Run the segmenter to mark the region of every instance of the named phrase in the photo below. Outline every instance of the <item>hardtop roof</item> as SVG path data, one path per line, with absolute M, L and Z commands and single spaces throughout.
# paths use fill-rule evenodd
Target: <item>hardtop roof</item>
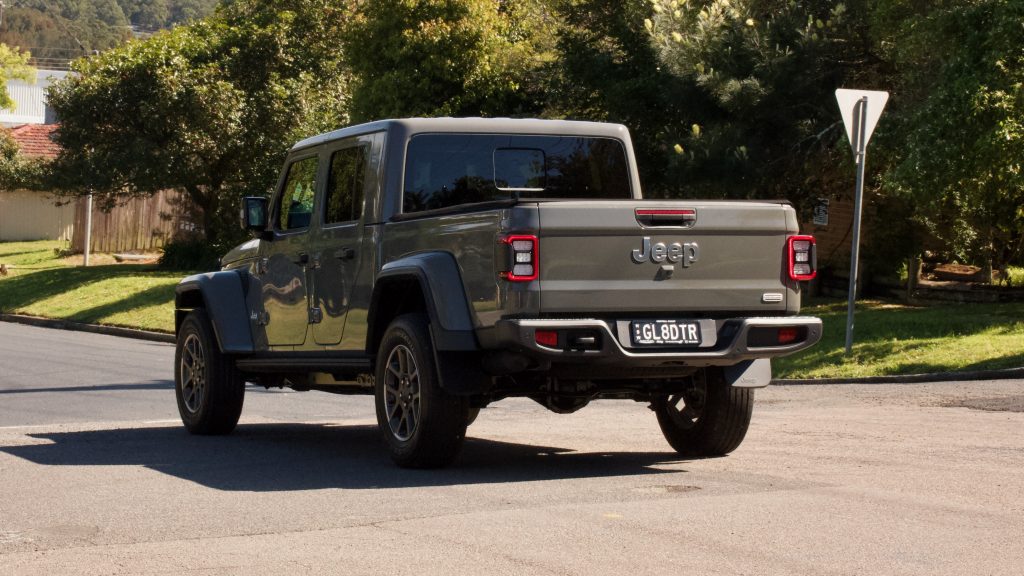
M 600 137 L 628 139 L 628 130 L 622 124 L 582 121 L 533 119 L 493 118 L 463 118 L 443 117 L 441 118 L 413 118 L 381 120 L 347 127 L 307 138 L 296 143 L 290 150 L 294 151 L 352 136 L 382 131 L 390 131 L 397 130 L 410 136 L 419 133 L 502 133 L 538 135 L 554 135 Z

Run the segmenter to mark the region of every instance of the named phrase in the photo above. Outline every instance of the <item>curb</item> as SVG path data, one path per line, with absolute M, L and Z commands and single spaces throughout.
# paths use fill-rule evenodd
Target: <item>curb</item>
M 95 333 L 165 343 L 173 343 L 177 340 L 174 335 L 165 333 L 120 327 L 93 324 L 15 314 L 0 314 L 0 321 L 50 328 Z
M 1024 368 L 1012 368 L 1008 369 L 988 370 L 961 372 L 952 372 L 898 375 L 846 378 L 796 379 L 777 379 L 771 381 L 772 385 L 821 385 L 852 384 L 909 384 L 960 381 L 971 381 L 1013 379 L 1024 379 Z
M 771 384 L 777 386 L 817 385 L 869 384 L 908 384 L 942 382 L 1012 379 L 1024 379 L 1024 367 L 1008 369 L 899 375 L 845 378 L 797 379 L 772 379 Z M 166 343 L 175 343 L 176 337 L 171 334 L 120 327 L 100 325 L 14 314 L 0 314 L 0 321 L 67 330 L 80 331 Z

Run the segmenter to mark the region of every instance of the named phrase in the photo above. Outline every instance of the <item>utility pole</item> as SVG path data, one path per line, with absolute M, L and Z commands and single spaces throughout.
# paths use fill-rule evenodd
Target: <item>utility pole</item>
M 93 195 L 91 192 L 87 195 L 86 202 L 86 209 L 85 228 L 84 239 L 83 266 L 87 267 L 89 264 L 91 245 L 92 212 L 93 208 Z

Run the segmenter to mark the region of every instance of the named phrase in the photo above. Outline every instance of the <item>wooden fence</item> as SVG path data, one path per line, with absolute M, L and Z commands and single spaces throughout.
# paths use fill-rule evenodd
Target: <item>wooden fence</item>
M 92 218 L 91 251 L 113 253 L 134 250 L 155 251 L 180 232 L 194 229 L 187 206 L 180 193 L 169 191 L 163 191 L 153 196 L 131 199 L 105 213 L 94 204 Z M 86 200 L 82 197 L 76 204 L 74 231 L 71 244 L 72 251 L 81 252 L 85 248 Z
M 165 191 L 153 196 L 128 200 L 106 213 L 94 204 L 92 220 L 91 251 L 114 253 L 135 250 L 156 251 L 172 238 L 195 231 L 196 227 L 188 205 L 180 193 Z M 77 253 L 84 250 L 87 200 L 83 197 L 61 205 L 57 199 L 47 193 L 20 191 L 0 191 L 0 241 L 59 240 L 70 242 L 70 248 Z

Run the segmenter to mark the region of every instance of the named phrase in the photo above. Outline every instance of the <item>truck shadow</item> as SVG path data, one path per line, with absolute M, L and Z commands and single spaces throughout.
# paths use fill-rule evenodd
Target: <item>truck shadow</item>
M 141 466 L 218 490 L 260 492 L 310 490 L 330 488 L 353 489 L 375 489 L 498 483 L 672 473 L 678 470 L 662 470 L 654 466 L 680 462 L 675 452 L 581 453 L 566 449 L 469 438 L 455 466 L 441 470 L 403 470 L 394 465 L 385 452 L 376 426 L 313 424 L 243 424 L 229 437 L 193 437 L 180 427 L 160 427 L 28 434 L 40 443 L 0 447 L 0 451 L 44 466 Z

